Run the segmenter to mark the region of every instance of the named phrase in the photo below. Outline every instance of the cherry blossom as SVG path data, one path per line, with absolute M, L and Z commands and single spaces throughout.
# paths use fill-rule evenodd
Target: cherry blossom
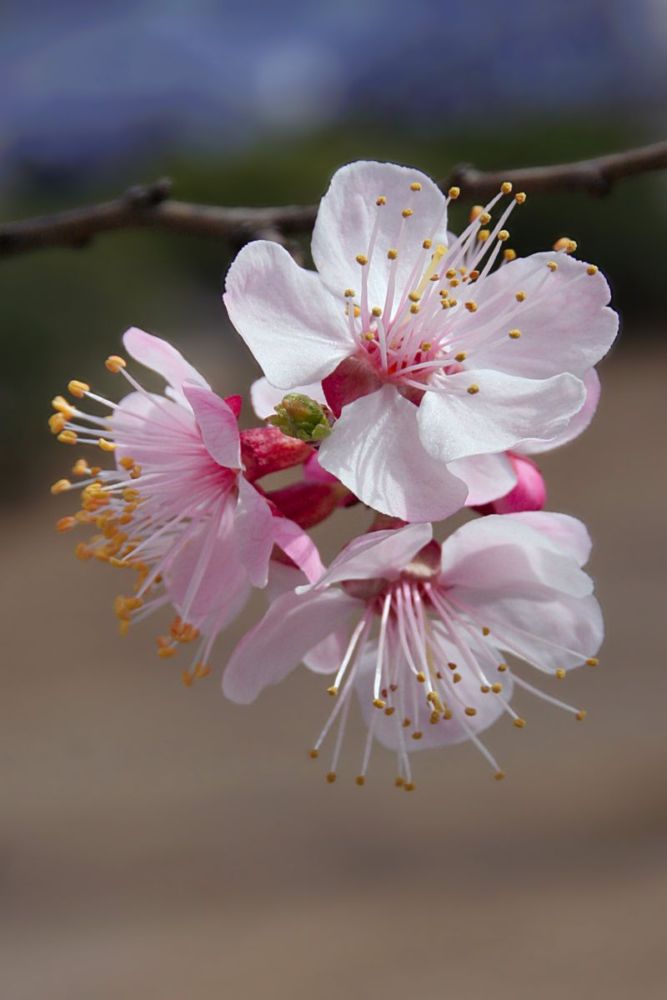
M 326 779 L 335 780 L 353 692 L 359 700 L 368 731 L 356 782 L 365 783 L 374 739 L 397 754 L 399 786 L 412 789 L 411 752 L 470 740 L 484 755 L 498 778 L 504 774 L 479 735 L 499 718 L 508 717 L 517 729 L 526 725 L 510 704 L 514 687 L 522 688 L 582 719 L 585 713 L 534 687 L 507 658 L 521 660 L 556 680 L 584 662 L 594 666 L 604 630 L 591 579 L 581 568 L 589 558 L 590 540 L 584 526 L 573 518 L 555 513 L 529 512 L 477 519 L 456 530 L 441 546 L 433 540 L 431 524 L 414 524 L 398 529 L 373 531 L 350 542 L 316 582 L 283 594 L 234 649 L 223 678 L 223 692 L 235 702 L 251 703 L 266 686 L 280 682 L 303 660 L 314 672 L 336 675 L 327 689 L 336 702 L 310 755 L 316 758 L 335 725 L 339 726 Z
M 584 376 L 608 350 L 617 332 L 617 316 L 608 306 L 609 288 L 596 267 L 573 258 L 571 241 L 564 241 L 557 251 L 520 258 L 506 248 L 508 216 L 526 197 L 506 183 L 457 238 L 447 232 L 447 208 L 459 189 L 451 189 L 446 198 L 429 178 L 416 170 L 391 164 L 358 162 L 339 169 L 320 205 L 311 247 L 317 271 L 303 270 L 279 244 L 260 240 L 244 247 L 229 270 L 224 298 L 231 320 L 259 362 L 270 384 L 284 390 L 321 381 L 327 402 L 337 419 L 330 436 L 319 445 L 319 463 L 363 502 L 381 512 L 412 522 L 444 518 L 465 504 L 469 488 L 453 463 L 474 456 L 500 455 L 545 444 L 564 434 L 585 403 Z

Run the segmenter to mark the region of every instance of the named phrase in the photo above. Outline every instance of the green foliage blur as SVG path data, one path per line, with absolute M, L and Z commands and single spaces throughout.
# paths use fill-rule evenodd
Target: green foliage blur
M 118 351 L 120 334 L 134 324 L 169 338 L 193 359 L 213 356 L 220 371 L 238 362 L 243 347 L 225 321 L 220 294 L 233 249 L 211 239 L 142 231 L 107 233 L 82 250 L 47 250 L 0 260 L 0 293 L 2 305 L 2 368 L 0 376 L 1 446 L 5 502 L 31 491 L 46 491 L 50 478 L 72 457 L 51 441 L 46 424 L 51 396 L 63 391 L 70 377 L 92 381 L 103 390 L 112 384 L 101 363 L 107 355 Z M 360 157 L 412 164 L 436 177 L 444 177 L 456 163 L 467 162 L 488 169 L 568 161 L 638 145 L 657 138 L 611 121 L 545 119 L 494 132 L 493 122 L 469 132 L 396 131 L 375 121 L 299 137 L 281 134 L 230 158 L 187 158 L 181 152 L 155 161 L 131 158 L 92 182 L 68 184 L 38 182 L 28 177 L 0 206 L 4 219 L 15 219 L 113 197 L 129 185 L 167 175 L 173 179 L 175 198 L 226 205 L 267 205 L 317 201 L 337 166 Z M 521 254 L 550 247 L 563 234 L 578 240 L 578 256 L 596 262 L 609 278 L 623 320 L 625 344 L 662 327 L 662 299 L 656 262 L 660 259 L 665 203 L 665 177 L 654 175 L 621 182 L 607 198 L 595 199 L 583 194 L 535 195 L 513 216 L 511 245 Z M 463 221 L 469 205 L 462 201 L 452 220 L 454 230 Z M 248 392 L 244 384 L 224 388 Z M 206 373 L 215 386 L 216 373 Z M 117 383 L 108 390 L 117 396 Z

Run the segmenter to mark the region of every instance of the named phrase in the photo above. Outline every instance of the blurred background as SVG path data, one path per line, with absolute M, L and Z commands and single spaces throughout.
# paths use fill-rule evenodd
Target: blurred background
M 418 792 L 408 797 L 392 789 L 393 761 L 378 751 L 366 788 L 353 785 L 361 734 L 354 728 L 341 780 L 331 788 L 306 753 L 328 709 L 320 681 L 302 671 L 248 710 L 224 703 L 214 678 L 186 692 L 172 662 L 153 657 L 153 622 L 120 640 L 110 606 L 119 584 L 108 569 L 74 561 L 70 539 L 54 535 L 52 522 L 70 510 L 65 498 L 48 498 L 48 486 L 71 462 L 46 431 L 50 398 L 74 376 L 117 392 L 102 366 L 126 326 L 138 325 L 171 339 L 223 394 L 245 389 L 257 369 L 226 322 L 219 294 L 232 251 L 216 240 L 136 231 L 104 235 L 84 250 L 49 250 L 0 261 L 3 663 L 0 851 L 2 996 L 12 1000 L 255 997 L 510 998 L 664 998 L 664 917 L 667 895 L 663 644 L 659 624 L 667 596 L 662 563 L 664 489 L 664 242 L 666 175 L 625 180 L 604 200 L 580 195 L 532 196 L 513 227 L 513 244 L 521 253 L 545 248 L 565 234 L 608 273 L 623 320 L 622 341 L 601 367 L 604 397 L 594 426 L 580 441 L 544 461 L 552 507 L 584 518 L 595 539 L 594 571 L 609 625 L 601 667 L 571 677 L 566 695 L 591 711 L 583 728 L 543 704 L 525 704 L 526 731 L 498 725 L 488 739 L 510 777 L 498 786 L 469 746 L 415 758 Z M 315 201 L 338 165 L 354 158 L 396 159 L 442 177 L 459 161 L 497 169 L 587 157 L 663 138 L 667 121 L 667 6 L 660 0 L 583 0 L 553 4 L 412 0 L 226 2 L 163 0 L 43 3 L 7 0 L 0 11 L 0 217 L 9 220 L 112 197 L 134 183 L 170 175 L 177 198 L 235 206 Z M 369 519 L 359 510 L 340 514 L 317 534 L 328 557 Z M 232 644 L 251 620 L 250 615 L 229 633 Z

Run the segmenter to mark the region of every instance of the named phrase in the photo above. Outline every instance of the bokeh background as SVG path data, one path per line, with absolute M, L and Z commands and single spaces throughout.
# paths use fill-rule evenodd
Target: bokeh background
M 361 729 L 353 727 L 341 780 L 331 787 L 306 753 L 328 709 L 321 682 L 302 671 L 248 710 L 224 703 L 214 678 L 185 691 L 173 662 L 154 658 L 152 622 L 121 641 L 109 605 L 120 586 L 112 571 L 73 560 L 70 539 L 54 535 L 52 522 L 68 510 L 66 498 L 48 498 L 48 486 L 72 459 L 45 431 L 50 398 L 74 376 L 115 391 L 101 364 L 133 323 L 172 339 L 224 394 L 246 387 L 257 370 L 226 322 L 219 295 L 232 250 L 215 240 L 145 232 L 109 233 L 81 251 L 51 250 L 0 261 L 3 615 L 0 783 L 1 995 L 9 1000 L 95 1000 L 247 998 L 450 997 L 457 1000 L 664 997 L 665 834 L 664 533 L 664 243 L 667 177 L 656 175 L 625 181 L 603 200 L 579 195 L 534 196 L 516 220 L 512 242 L 521 252 L 546 247 L 564 233 L 608 273 L 623 320 L 622 340 L 600 368 L 605 392 L 594 426 L 580 441 L 544 460 L 552 506 L 586 519 L 595 540 L 593 567 L 609 625 L 601 667 L 570 677 L 567 695 L 591 713 L 584 727 L 542 704 L 525 704 L 526 731 L 498 725 L 488 739 L 510 776 L 498 786 L 471 747 L 417 757 L 417 792 L 409 797 L 392 789 L 393 762 L 378 751 L 366 788 L 353 785 Z M 163 0 L 43 3 L 7 0 L 0 12 L 0 216 L 8 220 L 113 196 L 130 184 L 170 175 L 179 198 L 222 204 L 274 204 L 316 200 L 339 164 L 358 157 L 394 159 L 443 177 L 457 161 L 498 168 L 584 157 L 658 139 L 667 125 L 667 7 L 659 0 L 581 0 L 556 4 L 375 0 L 228 2 Z M 341 514 L 317 534 L 327 556 L 369 519 L 359 510 Z M 218 648 L 218 665 L 248 622 L 246 618 Z

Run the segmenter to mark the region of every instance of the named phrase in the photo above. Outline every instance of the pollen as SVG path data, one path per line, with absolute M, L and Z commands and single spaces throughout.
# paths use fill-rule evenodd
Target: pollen
M 505 261 L 510 262 L 516 259 L 517 257 L 516 251 L 511 248 L 508 248 L 503 251 L 503 257 Z
M 331 686 L 327 688 L 327 692 L 330 696 L 335 697 L 338 693 L 338 688 L 334 685 Z
M 557 679 L 561 680 L 565 679 L 566 675 L 566 671 L 562 668 L 559 668 L 555 670 L 555 675 Z
M 57 435 L 64 431 L 66 424 L 66 418 L 62 413 L 58 412 L 53 414 L 49 417 L 48 424 L 52 434 Z
M 70 430 L 64 430 L 58 434 L 57 439 L 61 443 L 71 445 L 75 445 L 78 439 L 76 433 Z
M 480 390 L 478 385 L 476 384 L 471 384 L 467 389 L 467 393 L 471 395 L 475 395 L 475 394 L 479 393 Z
M 354 298 L 356 293 L 353 289 L 349 288 L 344 291 L 344 296 L 348 298 Z
M 469 221 L 474 222 L 483 213 L 484 209 L 483 205 L 473 205 L 470 210 L 469 217 Z
M 54 410 L 63 415 L 68 420 L 74 416 L 76 412 L 75 408 L 62 396 L 58 395 L 52 400 L 51 404 Z
M 430 249 L 432 246 L 432 240 L 430 239 L 425 239 L 422 244 L 423 249 Z
M 576 712 L 575 717 L 577 721 L 582 721 L 586 718 L 587 714 L 588 713 L 584 710 L 580 710 Z
M 515 296 L 515 298 L 517 302 L 521 302 L 525 301 L 526 297 L 526 295 L 525 291 L 518 291 Z
M 560 237 L 553 245 L 553 250 L 570 254 L 575 252 L 577 248 L 577 242 L 567 237 Z
M 414 182 L 410 184 L 410 190 L 414 192 L 417 192 L 422 190 L 422 186 L 420 182 Z
M 469 312 L 473 313 L 477 311 L 478 307 L 475 302 L 471 300 L 465 302 L 465 307 Z
M 526 723 L 524 719 L 522 718 L 517 718 L 513 720 L 513 724 L 515 728 L 521 729 L 525 727 Z
M 485 242 L 489 240 L 490 234 L 490 230 L 486 229 L 481 229 L 477 234 L 477 240 L 480 242 Z
M 337 778 L 336 772 L 332 771 L 331 771 L 326 774 L 326 779 L 325 779 L 327 783 L 332 784 L 336 781 L 336 776 Z
M 398 255 L 398 250 L 394 248 L 390 248 L 387 252 L 387 256 L 389 260 L 393 260 L 397 259 Z
M 74 528 L 77 522 L 75 517 L 71 516 L 66 516 L 56 521 L 56 530 L 61 533 L 69 531 Z
M 497 239 L 501 242 L 506 242 L 509 238 L 510 234 L 508 230 L 502 228 L 497 235 Z
M 417 730 L 411 734 L 412 739 L 416 741 L 420 740 L 423 738 L 423 734 L 421 731 Z
M 359 265 L 364 266 L 368 264 L 368 258 L 365 254 L 361 254 L 356 255 L 356 260 Z
M 554 272 L 558 270 L 558 266 L 557 262 L 553 261 L 548 261 L 546 265 L 551 272 Z
M 68 479 L 62 478 L 57 481 L 51 486 L 50 490 L 51 494 L 56 495 L 63 492 L 68 491 L 71 487 L 71 483 Z
M 416 680 L 420 683 L 425 683 L 426 677 L 424 673 L 420 671 L 416 675 Z
M 493 777 L 497 781 L 505 780 L 503 779 L 506 777 L 505 772 L 501 771 L 496 771 Z
M 410 306 L 410 311 L 413 315 L 414 314 L 418 313 L 420 311 L 420 307 L 418 304 L 414 304 Z
M 420 350 L 424 352 L 427 352 L 431 350 L 432 346 L 432 342 L 428 341 L 423 341 L 420 345 Z
M 377 698 L 373 700 L 373 706 L 377 708 L 378 709 L 384 709 L 386 704 L 385 701 L 380 698 Z
M 482 627 L 482 633 L 484 636 L 488 636 L 490 633 L 490 629 L 487 627 Z
M 409 208 L 404 208 L 401 213 L 403 218 L 408 218 L 413 215 L 413 210 Z
M 373 316 L 377 318 L 381 317 L 382 313 L 382 309 L 381 308 L 376 306 L 372 308 L 371 312 Z
M 415 302 L 419 302 L 421 298 L 421 296 L 418 292 L 414 291 L 414 292 L 409 293 L 408 297 L 410 301 Z
M 379 196 L 376 200 L 376 205 L 378 206 L 382 206 L 386 205 L 387 201 L 387 200 L 385 196 Z
M 113 452 L 116 448 L 116 444 L 107 440 L 103 438 L 98 438 L 98 445 L 100 449 L 106 452 Z
M 506 181 L 501 184 L 500 189 L 501 193 L 506 195 L 511 193 L 513 189 L 512 182 Z
M 456 355 L 455 356 L 455 360 L 460 363 L 466 360 L 467 356 L 467 352 L 460 352 Z
M 472 717 L 476 716 L 477 712 L 477 710 L 473 707 L 466 707 L 465 709 L 465 713 L 467 717 Z
M 110 355 L 105 362 L 105 366 L 109 372 L 116 374 L 126 367 L 127 363 L 123 357 L 116 355 Z
M 68 392 L 77 398 L 83 398 L 86 393 L 90 391 L 90 387 L 87 383 L 77 380 L 71 380 L 68 384 Z
M 594 275 L 598 273 L 598 267 L 595 265 L 589 265 L 586 269 L 586 273 L 589 275 Z
M 508 336 L 512 339 L 519 339 L 521 336 L 521 332 L 520 330 L 515 328 L 509 331 Z
M 517 204 L 521 204 L 525 203 L 527 196 L 525 192 L 518 192 L 515 196 L 515 201 Z
M 591 667 L 594 667 L 599 665 L 599 659 L 595 657 L 591 657 L 585 660 L 586 664 L 587 665 Z
M 308 753 L 310 759 L 317 759 L 319 756 L 319 751 L 316 749 L 310 749 Z
M 448 191 L 448 196 L 451 200 L 455 200 L 459 198 L 461 191 L 458 186 L 451 186 Z

